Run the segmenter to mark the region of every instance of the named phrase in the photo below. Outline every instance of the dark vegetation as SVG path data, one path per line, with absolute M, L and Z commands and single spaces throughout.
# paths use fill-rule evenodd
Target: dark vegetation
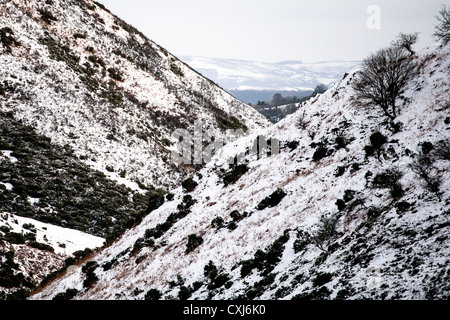
M 281 201 L 287 194 L 286 193 L 283 189 L 277 189 L 277 190 L 272 193 L 272 194 L 265 198 L 257 205 L 256 209 L 259 210 L 263 210 L 268 207 L 274 207 L 278 205 Z
M 347 147 L 354 139 L 355 138 L 349 137 L 346 135 L 346 131 L 351 125 L 350 121 L 345 120 L 340 122 L 338 127 L 332 129 L 332 132 L 334 136 L 334 148 L 337 150 L 343 149 Z
M 299 230 L 297 231 L 296 240 L 294 241 L 293 248 L 295 253 L 301 252 L 305 250 L 308 245 L 312 243 L 311 237 L 310 233 L 307 232 L 303 230 Z
M 191 195 L 185 195 L 181 203 L 177 207 L 178 211 L 169 215 L 166 220 L 162 223 L 157 224 L 154 228 L 147 229 L 143 237 L 137 239 L 134 245 L 132 250 L 132 254 L 136 254 L 144 247 L 153 247 L 155 244 L 155 240 L 161 237 L 176 223 L 180 220 L 185 217 L 191 212 L 190 209 L 196 202 Z
M 159 300 L 162 296 L 161 292 L 158 290 L 153 288 L 149 290 L 148 290 L 146 294 L 145 295 L 145 300 Z
M 329 148 L 328 145 L 328 141 L 325 139 L 316 143 L 314 142 L 310 145 L 311 147 L 316 149 L 312 157 L 313 162 L 317 162 L 328 156 L 332 155 L 332 154 L 334 150 Z
M 309 237 L 303 237 L 303 241 L 307 241 L 311 240 L 311 242 L 321 250 L 324 251 L 328 251 L 331 243 L 338 235 L 337 229 L 337 225 L 339 220 L 339 215 L 335 214 L 329 214 L 327 215 L 325 214 L 321 216 L 319 221 L 317 225 L 317 230 L 311 233 Z
M 319 273 L 312 281 L 312 283 L 314 287 L 322 286 L 327 283 L 331 281 L 332 277 L 332 274 L 328 273 Z
M 170 66 L 171 71 L 177 75 L 183 77 L 184 75 L 184 74 L 180 67 L 179 67 L 174 63 L 173 62 Z
M 436 24 L 434 35 L 438 41 L 440 41 L 445 45 L 449 43 L 450 41 L 450 9 L 446 5 L 442 5 L 439 14 L 440 14 L 437 18 L 439 22 L 437 26 Z
M 133 194 L 131 190 L 122 185 L 117 184 L 106 178 L 103 173 L 92 170 L 78 160 L 71 149 L 67 146 L 63 148 L 52 144 L 50 139 L 36 134 L 34 130 L 13 119 L 11 114 L 0 112 L 0 150 L 10 150 L 18 162 L 2 161 L 0 165 L 0 182 L 9 183 L 14 187 L 11 191 L 0 184 L 0 210 L 35 219 L 40 221 L 74 229 L 110 239 L 114 239 L 141 218 L 151 206 L 147 201 L 148 196 Z M 36 204 L 29 203 L 28 197 L 40 199 Z M 131 200 L 128 195 L 133 195 Z
M 182 185 L 184 191 L 189 193 L 190 192 L 194 191 L 196 187 L 199 184 L 191 177 L 183 181 L 181 185 Z
M 80 292 L 76 289 L 67 289 L 65 292 L 59 293 L 54 296 L 53 300 L 71 300 Z
M 233 210 L 230 214 L 230 216 L 232 220 L 227 222 L 225 222 L 223 218 L 219 217 L 215 217 L 211 222 L 211 226 L 216 229 L 227 228 L 231 231 L 236 229 L 238 227 L 238 223 L 244 219 L 245 218 L 249 217 L 253 213 L 243 212 L 242 214 L 237 211 L 238 210 Z
M 375 132 L 370 136 L 370 140 L 371 144 L 366 146 L 365 146 L 364 150 L 367 157 L 372 156 L 376 152 L 378 160 L 380 160 L 381 151 L 382 146 L 387 143 L 387 138 L 381 133 L 377 131 L 378 132 Z
M 52 24 L 52 23 L 57 21 L 57 19 L 49 10 L 45 9 L 39 9 L 39 12 L 41 16 L 41 18 L 44 22 L 48 24 Z
M 0 287 L 8 289 L 20 287 L 24 287 L 30 289 L 34 288 L 35 284 L 33 283 L 31 279 L 25 277 L 21 271 L 20 273 L 19 265 L 14 262 L 14 251 L 10 251 L 0 250 Z
M 127 249 L 123 251 L 110 260 L 102 264 L 102 267 L 104 271 L 110 270 L 111 269 L 119 262 L 122 257 L 124 257 L 129 253 L 130 249 Z
M 380 189 L 389 189 L 390 194 L 393 199 L 397 200 L 404 195 L 404 191 L 399 181 L 402 178 L 403 174 L 399 169 L 395 168 L 391 168 L 384 171 L 376 175 L 375 176 L 372 181 L 372 187 Z
M 421 180 L 425 189 L 436 197 L 440 202 L 442 199 L 442 195 L 441 186 L 444 180 L 443 175 L 434 164 L 436 161 L 443 160 L 450 160 L 450 140 L 441 140 L 434 145 L 429 142 L 425 142 L 420 145 L 422 149 L 420 153 L 414 156 L 413 160 L 409 165 L 409 167 Z
M 157 209 L 164 204 L 165 200 L 165 196 L 163 192 L 159 190 L 157 190 L 149 196 L 147 211 L 147 214 Z
M 9 27 L 5 27 L 0 29 L 0 40 L 1 44 L 5 47 L 7 52 L 10 53 L 12 52 L 11 46 L 20 46 L 20 42 L 19 42 L 15 39 L 13 31 Z
M 85 278 L 83 282 L 83 287 L 88 288 L 92 287 L 99 279 L 95 273 L 95 271 L 99 266 L 99 264 L 95 261 L 88 261 L 82 268 L 82 272 L 85 276 Z
M 241 261 L 241 269 L 240 273 L 242 278 L 248 276 L 255 268 L 259 271 L 262 276 L 268 275 L 275 267 L 277 263 L 281 260 L 281 256 L 284 250 L 285 244 L 289 239 L 289 230 L 286 230 L 282 236 L 277 239 L 268 247 L 264 250 L 257 250 L 254 255 L 252 259 Z
M 225 186 L 227 186 L 234 183 L 239 180 L 240 177 L 245 174 L 248 170 L 248 165 L 244 163 L 245 164 L 231 165 L 229 171 L 222 174 L 222 179 Z
M 181 300 L 186 300 L 190 298 L 192 294 L 193 293 L 203 286 L 203 283 L 199 281 L 194 282 L 191 286 L 187 286 L 185 285 L 185 281 L 179 274 L 176 281 L 169 281 L 168 285 L 169 284 L 170 288 L 173 288 L 177 287 L 179 288 L 178 295 L 178 299 Z
M 289 151 L 294 151 L 298 147 L 300 142 L 295 140 L 291 141 L 289 141 L 286 143 L 286 147 L 287 147 L 291 150 Z
M 113 84 L 105 84 L 95 78 L 94 75 L 96 71 L 89 64 L 79 65 L 80 58 L 72 52 L 69 46 L 61 43 L 47 34 L 45 37 L 39 39 L 40 43 L 47 46 L 51 59 L 64 62 L 68 67 L 79 75 L 79 79 L 85 84 L 89 91 L 98 94 L 98 96 L 107 100 L 113 105 L 117 107 L 122 106 L 123 98 L 122 94 L 116 90 Z M 110 77 L 118 81 L 122 81 L 123 79 L 122 75 L 116 68 L 108 68 L 108 72 Z M 104 62 L 102 59 L 95 56 L 91 56 L 87 59 L 96 66 L 106 67 Z
M 195 234 L 192 234 L 188 236 L 188 242 L 186 248 L 186 253 L 189 253 L 196 249 L 196 248 L 202 244 L 203 244 L 204 241 L 202 237 Z
M 110 77 L 115 80 L 119 81 L 123 81 L 123 76 L 121 72 L 115 68 L 108 68 L 107 70 L 109 74 Z

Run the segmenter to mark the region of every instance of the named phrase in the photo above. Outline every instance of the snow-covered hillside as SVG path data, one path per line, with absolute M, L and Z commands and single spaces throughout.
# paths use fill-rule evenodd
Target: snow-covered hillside
M 43 223 L 37 220 L 14 215 L 3 214 L 0 218 L 2 221 L 2 226 L 7 226 L 11 228 L 10 232 L 20 233 L 18 234 L 34 233 L 37 242 L 42 243 L 46 242 L 53 248 L 55 253 L 65 255 L 71 255 L 75 252 L 89 248 L 93 249 L 102 247 L 104 245 L 105 239 L 75 230 L 61 227 L 46 223 Z
M 2 111 L 9 111 L 42 134 L 51 138 L 53 143 L 71 146 L 77 156 L 96 169 L 136 190 L 147 187 L 175 187 L 187 175 L 188 169 L 175 166 L 170 159 L 172 132 L 178 128 L 193 129 L 195 119 L 201 121 L 204 127 L 219 133 L 230 127 L 238 127 L 252 131 L 268 126 L 269 122 L 256 111 L 236 99 L 199 74 L 129 25 L 112 14 L 100 4 L 90 0 L 56 0 L 48 1 L 2 0 L 0 8 L 0 25 L 2 42 L 0 46 L 0 106 Z
M 400 108 L 396 121 L 401 122 L 401 129 L 396 133 L 389 131 L 379 107 L 363 108 L 356 106 L 352 85 L 357 74 L 353 72 L 323 94 L 315 97 L 300 106 L 300 110 L 273 126 L 225 146 L 213 160 L 194 177 L 197 184 L 193 190 L 180 187 L 153 202 L 153 210 L 143 221 L 96 255 L 80 269 L 49 284 L 31 299 L 71 298 L 85 299 L 316 299 L 447 299 L 450 293 L 450 179 L 449 168 L 450 46 L 422 50 L 415 58 L 421 70 L 408 84 L 408 88 L 397 102 Z M 430 193 L 424 186 L 424 182 L 409 166 L 421 153 L 430 155 L 432 173 L 440 178 L 439 193 Z M 276 142 L 269 148 L 260 144 L 259 152 L 251 152 L 258 135 L 260 143 L 269 139 Z M 380 180 L 387 184 L 394 179 L 397 187 L 395 196 Z M 243 164 L 230 166 L 228 159 L 243 156 Z
M 195 121 L 203 125 L 203 129 L 218 135 L 228 129 L 242 129 L 249 133 L 271 125 L 264 117 L 205 78 L 134 28 L 111 13 L 103 5 L 91 0 L 0 0 L 0 217 L 0 299 L 21 298 L 48 276 L 70 263 L 74 253 L 79 258 L 121 234 L 126 229 L 137 223 L 146 212 L 150 193 L 178 186 L 185 177 L 197 170 L 199 166 L 179 166 L 172 161 L 171 151 L 177 141 L 171 134 L 177 129 L 193 130 Z

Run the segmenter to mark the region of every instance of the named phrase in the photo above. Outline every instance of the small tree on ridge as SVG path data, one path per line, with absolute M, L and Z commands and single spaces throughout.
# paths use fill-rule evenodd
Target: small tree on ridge
M 444 5 L 442 5 L 441 8 L 440 12 L 440 16 L 436 16 L 436 17 L 440 23 L 435 27 L 435 32 L 433 35 L 440 41 L 445 45 L 449 43 L 450 41 L 450 8 L 448 8 Z
M 417 71 L 416 64 L 407 52 L 402 48 L 395 46 L 381 49 L 374 53 L 364 60 L 362 68 L 358 73 L 352 88 L 355 90 L 357 103 L 361 105 L 374 105 L 380 107 L 383 113 L 388 119 L 395 130 L 394 120 L 397 116 L 398 108 L 396 101 L 404 90 L 409 80 L 414 76 Z

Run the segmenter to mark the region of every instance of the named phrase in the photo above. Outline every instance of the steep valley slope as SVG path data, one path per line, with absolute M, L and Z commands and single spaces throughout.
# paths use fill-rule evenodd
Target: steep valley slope
M 269 126 L 269 122 L 260 114 L 199 74 L 134 28 L 111 13 L 102 5 L 92 0 L 0 0 L 0 298 L 21 298 L 37 285 L 59 270 L 84 257 L 94 249 L 114 240 L 127 229 L 138 223 L 147 214 L 149 197 L 179 186 L 183 180 L 203 166 L 177 165 L 170 156 L 178 142 L 172 133 L 179 128 L 193 132 L 195 123 L 200 123 L 203 130 L 219 136 L 229 129 L 238 129 L 250 133 Z
M 393 132 L 378 106 L 358 107 L 353 86 L 359 71 L 351 72 L 326 92 L 302 104 L 299 110 L 273 126 L 228 144 L 186 185 L 174 189 L 165 195 L 153 198 L 150 212 L 142 221 L 70 273 L 59 278 L 34 293 L 32 299 L 325 299 L 448 299 L 450 292 L 450 184 L 449 169 L 450 45 L 423 49 L 412 58 L 420 68 L 398 100 L 397 130 Z M 438 180 L 437 188 L 431 189 L 413 165 L 423 154 L 429 158 L 427 172 Z

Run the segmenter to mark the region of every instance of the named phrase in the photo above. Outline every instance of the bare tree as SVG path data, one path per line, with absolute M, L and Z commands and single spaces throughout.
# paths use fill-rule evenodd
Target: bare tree
M 417 42 L 418 38 L 418 33 L 416 32 L 414 33 L 409 33 L 411 34 L 403 33 L 399 33 L 399 34 L 396 41 L 394 41 L 393 45 L 397 47 L 402 48 L 406 50 L 412 55 L 416 54 L 412 48 L 412 46 Z
M 335 214 L 333 215 L 323 215 L 321 216 L 317 226 L 318 229 L 310 235 L 312 241 L 319 249 L 323 251 L 328 251 L 326 249 L 335 238 L 338 234 L 337 228 L 339 217 Z
M 279 93 L 275 93 L 273 96 L 272 101 L 273 105 L 277 107 L 278 106 L 283 104 L 283 96 Z
M 381 108 L 385 116 L 387 116 L 393 128 L 395 127 L 393 120 L 397 117 L 397 108 L 396 101 L 405 88 L 409 80 L 414 76 L 417 71 L 417 65 L 403 48 L 393 47 L 384 48 L 374 53 L 364 60 L 362 68 L 358 73 L 352 88 L 355 90 L 357 103 L 361 105 L 375 105 Z
M 315 93 L 321 94 L 328 90 L 328 87 L 324 84 L 320 83 L 322 84 L 319 84 L 315 87 L 314 92 Z
M 409 165 L 413 172 L 417 174 L 423 180 L 425 189 L 436 196 L 440 202 L 442 199 L 442 193 L 440 189 L 443 182 L 443 177 L 439 174 L 437 169 L 433 165 L 433 159 L 428 156 L 423 154 L 419 154 Z
M 306 119 L 306 114 L 304 110 L 303 113 L 298 112 L 299 115 L 297 119 L 296 126 L 298 129 L 305 130 L 309 126 L 310 122 L 310 121 Z
M 442 5 L 441 8 L 440 12 L 440 16 L 436 16 L 436 17 L 440 23 L 435 27 L 435 33 L 433 34 L 438 40 L 443 42 L 444 46 L 445 45 L 450 42 L 450 8 L 448 8 L 444 5 Z

